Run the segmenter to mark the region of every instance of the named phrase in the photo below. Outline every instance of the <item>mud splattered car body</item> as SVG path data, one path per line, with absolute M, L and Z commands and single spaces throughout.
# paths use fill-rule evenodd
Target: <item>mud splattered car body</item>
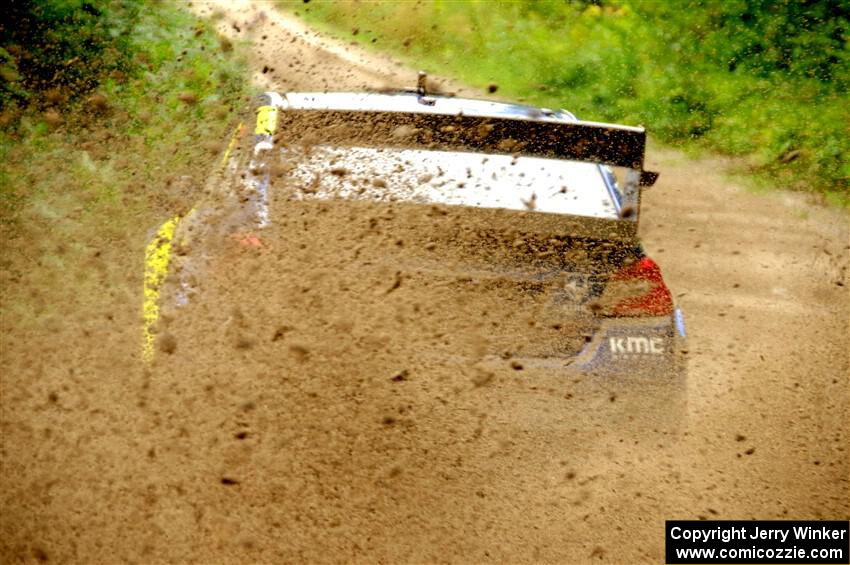
M 210 264 L 210 239 L 230 240 L 247 249 L 268 248 L 264 235 L 286 211 L 301 205 L 320 203 L 319 216 L 331 206 L 354 210 L 387 210 L 373 217 L 370 230 L 384 217 L 405 218 L 388 231 L 398 244 L 365 264 L 397 273 L 391 291 L 402 284 L 449 285 L 478 299 L 492 291 L 492 300 L 512 300 L 514 295 L 530 296 L 528 306 L 517 307 L 517 323 L 494 324 L 478 364 L 512 359 L 516 366 L 543 366 L 569 374 L 594 375 L 611 385 L 680 388 L 684 379 L 680 349 L 685 336 L 683 321 L 657 266 L 643 251 L 638 238 L 641 189 L 652 184 L 658 175 L 644 170 L 645 131 L 641 128 L 579 121 L 567 112 L 411 92 L 384 93 L 265 93 L 257 106 L 253 134 L 241 126 L 222 158 L 222 169 L 209 184 L 209 199 L 184 216 L 169 220 L 149 246 L 146 297 L 145 356 L 154 356 L 154 331 L 160 307 L 180 309 L 199 289 Z

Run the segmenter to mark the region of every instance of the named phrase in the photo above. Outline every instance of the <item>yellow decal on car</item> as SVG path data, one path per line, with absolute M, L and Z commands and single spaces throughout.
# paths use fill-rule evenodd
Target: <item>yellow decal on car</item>
M 273 135 L 275 131 L 277 123 L 277 117 L 278 109 L 274 106 L 260 106 L 257 110 L 257 119 L 256 123 L 255 134 L 262 134 Z
M 145 253 L 145 262 L 143 300 L 143 323 L 142 356 L 145 361 L 152 361 L 154 353 L 154 328 L 159 316 L 159 300 L 160 290 L 167 273 L 171 255 L 171 247 L 176 227 L 181 219 L 178 215 L 162 224 L 156 234 L 148 244 Z
M 234 131 L 222 158 L 220 166 L 223 167 L 225 166 L 229 157 L 237 143 L 238 139 L 241 135 L 243 127 L 243 123 L 240 122 Z

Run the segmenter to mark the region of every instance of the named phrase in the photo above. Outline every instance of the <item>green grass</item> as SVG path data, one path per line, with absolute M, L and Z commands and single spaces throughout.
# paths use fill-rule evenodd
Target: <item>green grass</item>
M 200 21 L 174 3 L 156 3 L 139 10 L 127 39 L 130 62 L 121 73 L 108 72 L 99 77 L 95 89 L 51 106 L 45 103 L 39 92 L 34 92 L 28 107 L 22 109 L 9 105 L 4 110 L 6 124 L 0 135 L 0 235 L 4 241 L 1 257 L 4 326 L 13 313 L 19 324 L 30 323 L 63 307 L 62 301 L 99 300 L 98 294 L 141 278 L 142 254 L 148 233 L 164 219 L 186 209 L 196 201 L 238 113 L 244 109 L 250 84 L 245 60 L 229 45 L 224 50 L 210 23 Z M 40 294 L 55 292 L 66 298 L 41 303 L 26 292 L 26 288 L 40 288 Z M 93 256 L 106 264 L 100 269 L 92 269 Z
M 346 39 L 395 54 L 413 66 L 452 77 L 483 90 L 495 83 L 501 96 L 550 107 L 565 107 L 583 118 L 645 125 L 650 133 L 667 144 L 738 156 L 746 172 L 756 172 L 764 184 L 824 194 L 828 201 L 847 204 L 850 193 L 850 150 L 848 92 L 850 81 L 850 51 L 847 46 L 850 8 L 830 0 L 808 6 L 793 2 L 667 2 L 603 0 L 599 5 L 587 2 L 523 1 L 510 2 L 476 1 L 375 2 L 345 0 L 334 2 L 278 2 L 285 9 L 295 12 L 307 22 Z

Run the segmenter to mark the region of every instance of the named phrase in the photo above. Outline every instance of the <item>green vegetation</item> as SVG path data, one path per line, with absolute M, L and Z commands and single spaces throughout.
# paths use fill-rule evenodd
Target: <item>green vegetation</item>
M 676 2 L 609 0 L 583 1 L 531 0 L 511 2 L 477 1 L 372 2 L 348 0 L 306 3 L 280 2 L 313 24 L 398 55 L 416 65 L 485 89 L 490 83 L 498 85 L 500 95 L 545 106 L 567 108 L 583 118 L 643 124 L 663 142 L 739 156 L 769 184 L 824 193 L 831 200 L 847 203 L 850 193 L 850 119 L 848 91 L 850 84 L 850 5 L 842 0 L 681 0 Z
M 92 284 L 126 284 L 129 271 L 141 275 L 142 252 L 147 233 L 174 212 L 184 210 L 195 201 L 231 127 L 234 113 L 243 110 L 248 82 L 245 64 L 228 41 L 220 40 L 208 22 L 198 20 L 175 3 L 146 3 L 139 0 L 45 0 L 16 2 L 0 22 L 0 222 L 0 235 L 3 239 L 0 274 L 21 286 L 60 283 L 66 286 L 69 301 L 97 295 L 85 289 Z M 32 297 L 18 296 L 3 306 L 30 318 L 34 303 Z M 92 256 L 106 263 L 102 270 L 92 269 Z M 0 277 L 4 293 L 13 287 Z M 135 258 L 139 265 L 126 265 Z
M 139 1 L 98 7 L 92 3 L 72 0 L 14 1 L 5 9 L 3 26 L 0 30 L 2 67 L 0 71 L 3 81 L 0 85 L 0 101 L 4 106 L 11 102 L 26 105 L 41 94 L 50 91 L 54 97 L 60 93 L 66 96 L 81 95 L 95 87 L 103 75 L 125 73 L 131 63 L 132 47 L 129 34 L 140 9 Z

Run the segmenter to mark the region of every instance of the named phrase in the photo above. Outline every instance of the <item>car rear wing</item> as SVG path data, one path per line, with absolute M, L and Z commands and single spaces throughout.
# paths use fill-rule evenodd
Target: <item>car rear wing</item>
M 628 168 L 644 172 L 641 184 L 645 186 L 652 184 L 658 175 L 643 170 L 646 134 L 643 128 L 588 122 L 533 121 L 524 119 L 435 114 L 414 114 L 386 111 L 311 110 L 289 109 L 279 123 L 283 130 L 297 131 L 299 137 L 318 135 L 335 137 L 335 143 L 382 146 L 415 147 L 451 151 L 468 151 L 575 160 Z

